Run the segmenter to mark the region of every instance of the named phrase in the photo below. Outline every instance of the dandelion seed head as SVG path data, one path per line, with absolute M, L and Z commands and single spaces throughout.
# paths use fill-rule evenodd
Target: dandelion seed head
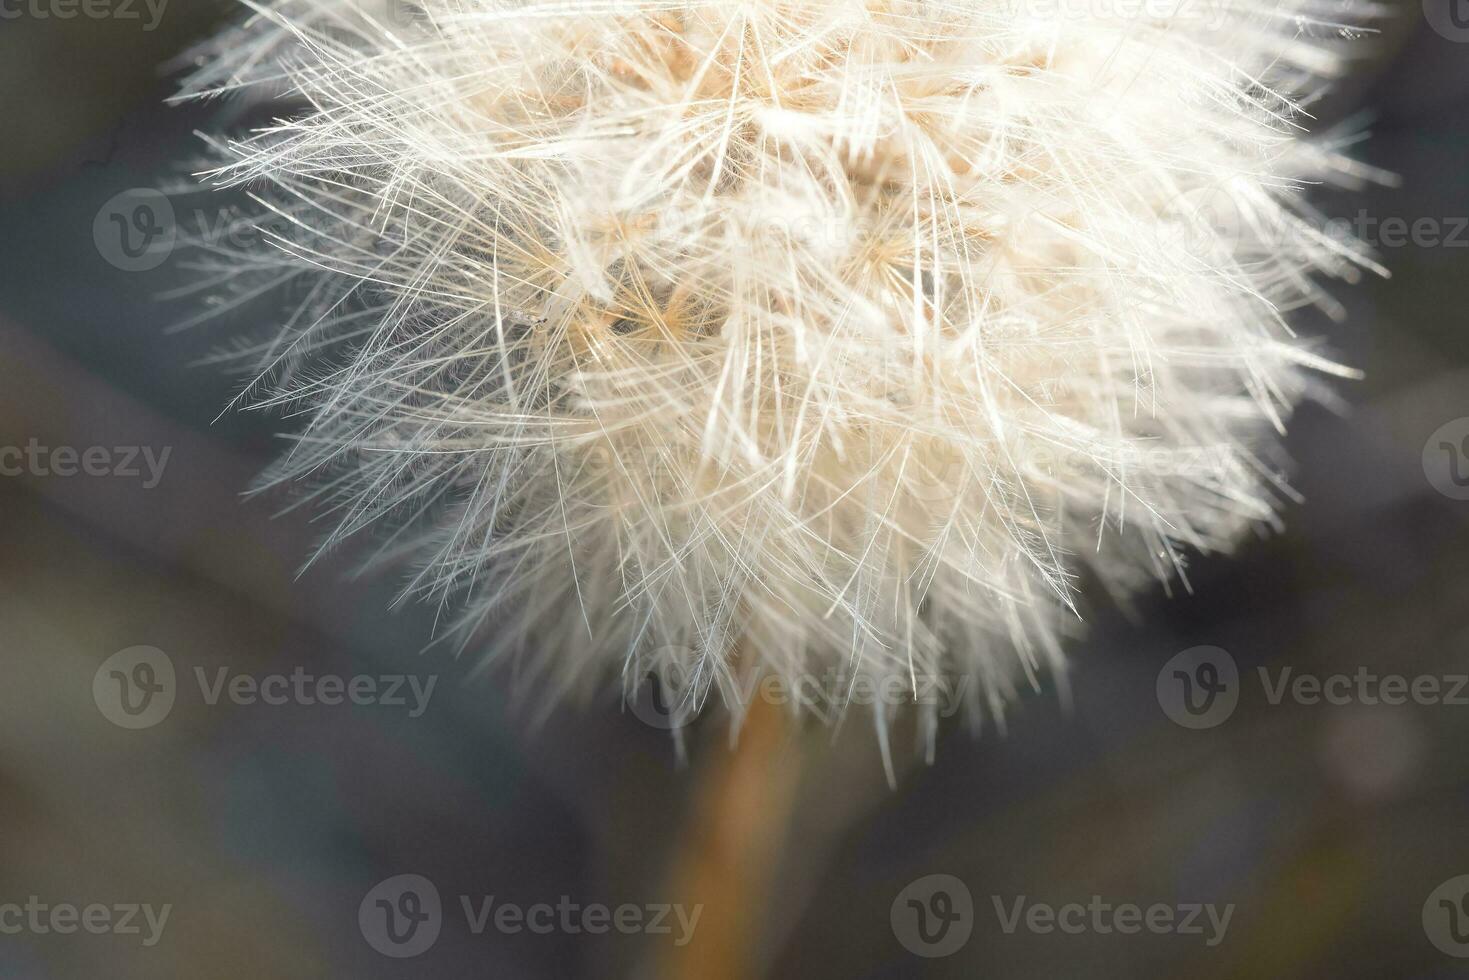
M 455 611 L 449 630 L 479 655 L 516 659 L 549 699 L 658 675 L 683 714 L 723 700 L 739 715 L 751 677 L 819 678 L 837 715 L 856 677 L 917 692 L 925 678 L 961 679 L 972 712 L 998 718 L 1017 691 L 1060 669 L 1083 573 L 1120 595 L 1183 574 L 1187 554 L 1227 551 L 1248 527 L 1273 524 L 1288 493 L 1273 450 L 1290 412 L 1335 366 L 1287 326 L 1294 309 L 1333 306 L 1317 282 L 1371 265 L 1353 241 L 1315 233 L 1305 187 L 1361 175 L 1328 141 L 1307 138 L 1310 104 L 1344 65 L 1339 26 L 1362 23 L 1370 8 L 1320 0 L 1106 3 L 1101 0 L 419 0 L 415 3 L 274 0 L 204 47 L 184 94 L 256 93 L 281 105 L 279 122 L 219 144 L 213 182 L 252 187 L 277 232 L 266 245 L 213 258 L 226 291 L 290 290 L 296 299 L 269 335 L 249 347 L 257 403 L 299 414 L 302 429 L 269 479 L 303 485 L 338 522 L 326 545 L 373 525 L 420 562 L 410 586 Z M 878 705 L 879 726 L 900 706 Z

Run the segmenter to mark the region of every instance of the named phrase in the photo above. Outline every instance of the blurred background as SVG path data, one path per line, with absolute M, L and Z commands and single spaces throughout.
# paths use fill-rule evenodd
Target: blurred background
M 360 577 L 350 548 L 300 571 L 324 528 L 277 498 L 240 496 L 278 447 L 279 418 L 222 410 L 239 380 L 202 364 L 229 325 L 178 330 L 198 301 L 168 297 L 189 279 L 179 263 L 132 256 L 114 221 L 136 190 L 170 182 L 235 103 L 170 108 L 167 63 L 232 12 L 223 0 L 174 0 L 160 11 L 136 0 L 137 19 L 21 15 L 0 22 L 0 445 L 50 453 L 0 485 L 0 978 L 604 977 L 640 975 L 674 947 L 682 929 L 594 932 L 576 912 L 547 934 L 474 922 L 484 903 L 640 909 L 679 904 L 669 876 L 730 752 L 719 718 L 694 725 L 683 766 L 656 717 L 609 700 L 541 718 L 517 707 L 509 682 L 430 644 L 434 611 L 395 604 L 395 576 Z M 1339 387 L 1342 409 L 1304 408 L 1289 433 L 1303 506 L 1289 508 L 1287 531 L 1246 544 L 1237 559 L 1194 562 L 1192 594 L 1146 595 L 1127 613 L 1097 601 L 1066 686 L 1029 697 L 998 732 L 945 723 L 932 766 L 913 757 L 911 733 L 896 733 L 897 787 L 890 788 L 870 724 L 854 721 L 835 732 L 777 735 L 761 767 L 732 781 L 748 807 L 788 806 L 789 830 L 750 858 L 770 875 L 745 933 L 749 973 L 773 977 L 1446 977 L 1469 975 L 1469 859 L 1469 687 L 1452 703 L 1318 703 L 1288 695 L 1274 705 L 1260 674 L 1440 677 L 1444 696 L 1469 669 L 1469 496 L 1457 453 L 1469 427 L 1469 20 L 1460 0 L 1395 5 L 1350 83 L 1317 112 L 1326 124 L 1366 115 L 1372 134 L 1358 154 L 1402 183 L 1321 199 L 1328 216 L 1401 221 L 1426 233 L 1372 233 L 1393 276 L 1338 290 L 1344 322 L 1303 322 L 1367 377 Z M 1228 927 L 1129 934 L 1004 926 L 1015 906 L 1085 904 L 1229 908 Z M 1197 646 L 1220 648 L 1238 671 L 1233 711 L 1192 729 L 1169 718 L 1170 661 Z M 276 675 L 377 679 L 371 703 L 269 703 L 248 685 Z M 428 916 L 425 879 L 441 904 L 413 957 L 378 933 L 377 906 Z M 170 196 L 180 227 L 219 224 L 229 201 Z M 91 931 L 53 910 L 100 905 Z M 414 903 L 405 904 L 400 875 L 418 875 Z

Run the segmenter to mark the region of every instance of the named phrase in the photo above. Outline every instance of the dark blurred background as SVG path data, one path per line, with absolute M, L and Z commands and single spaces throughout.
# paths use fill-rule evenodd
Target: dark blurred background
M 235 103 L 169 108 L 166 63 L 230 13 L 226 2 L 172 0 L 154 26 L 143 3 L 137 20 L 19 16 L 0 25 L 0 445 L 168 452 L 160 478 L 26 473 L 0 481 L 0 978 L 598 977 L 636 975 L 669 936 L 468 929 L 458 899 L 645 906 L 678 901 L 665 884 L 704 772 L 728 752 L 718 719 L 695 725 L 683 767 L 667 734 L 609 700 L 541 718 L 515 701 L 507 681 L 430 644 L 434 610 L 393 604 L 398 578 L 354 576 L 360 554 L 337 552 L 298 575 L 324 527 L 277 498 L 240 496 L 278 447 L 279 418 L 222 410 L 239 380 L 201 362 L 218 349 L 229 323 L 182 329 L 198 301 L 167 297 L 190 278 L 179 261 L 130 272 L 105 240 L 115 195 L 172 181 L 200 147 L 194 131 L 252 111 Z M 771 977 L 1469 977 L 1469 910 L 1454 879 L 1469 872 L 1469 704 L 1271 704 L 1256 671 L 1444 678 L 1469 672 L 1469 504 L 1439 443 L 1469 435 L 1469 182 L 1469 19 L 1434 1 L 1394 6 L 1352 80 L 1319 113 L 1324 125 L 1369 114 L 1362 159 L 1401 176 L 1401 184 L 1321 199 L 1328 215 L 1431 222 L 1440 234 L 1379 241 L 1392 276 L 1334 290 L 1348 311 L 1342 324 L 1304 321 L 1367 378 L 1338 386 L 1342 409 L 1304 408 L 1289 433 L 1303 505 L 1289 508 L 1287 532 L 1248 543 L 1236 559 L 1195 561 L 1192 593 L 1144 596 L 1129 615 L 1096 601 L 1067 686 L 1027 698 L 1001 732 L 945 724 L 932 766 L 911 759 L 911 738 L 897 738 L 898 786 L 890 790 L 868 721 L 782 749 L 805 760 L 789 837 L 778 852 L 751 959 Z M 194 679 L 234 674 L 411 675 L 437 684 L 421 715 L 395 705 L 207 703 Z M 1233 905 L 1225 935 L 1067 933 L 1001 928 L 1000 902 Z M 438 941 L 411 960 L 382 955 L 359 922 L 359 908 L 380 882 L 406 873 L 432 880 L 445 904 Z M 1156 681 L 1173 656 L 1201 644 L 1225 649 L 1239 668 L 1237 708 L 1222 724 L 1194 730 L 1169 720 Z M 101 710 L 110 657 L 140 645 L 163 651 L 177 672 L 177 699 L 166 719 L 130 730 Z M 917 956 L 900 892 L 935 873 L 959 879 L 972 897 L 968 939 L 947 957 Z M 161 936 L 5 928 L 4 904 L 170 906 Z M 173 197 L 180 225 L 217 222 L 227 199 Z

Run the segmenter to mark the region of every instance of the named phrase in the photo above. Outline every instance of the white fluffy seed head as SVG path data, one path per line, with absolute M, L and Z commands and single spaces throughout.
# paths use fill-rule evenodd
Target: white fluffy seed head
M 386 517 L 424 561 L 413 587 L 455 601 L 461 638 L 488 653 L 515 653 L 553 695 L 659 674 L 681 719 L 718 695 L 739 714 L 753 679 L 772 674 L 839 711 L 856 686 L 917 694 L 935 677 L 994 717 L 1018 687 L 1059 666 L 1082 569 L 1118 593 L 1181 573 L 1185 553 L 1226 550 L 1244 528 L 1273 520 L 1285 487 L 1269 461 L 1276 431 L 1328 362 L 1287 330 L 1290 309 L 1325 302 L 1312 277 L 1350 274 L 1364 259 L 1353 244 L 1315 233 L 1301 193 L 1305 182 L 1355 174 L 1330 146 L 1304 141 L 1305 104 L 1339 68 L 1340 28 L 1371 12 L 1313 0 L 423 0 L 275 0 L 204 50 L 189 95 L 244 89 L 287 100 L 280 123 L 223 147 L 217 182 L 259 186 L 275 241 L 221 262 L 241 295 L 291 283 L 300 302 L 255 353 L 263 403 L 305 413 L 305 427 L 275 476 L 309 483 L 341 520 L 333 540 Z M 879 726 L 900 700 L 878 697 Z

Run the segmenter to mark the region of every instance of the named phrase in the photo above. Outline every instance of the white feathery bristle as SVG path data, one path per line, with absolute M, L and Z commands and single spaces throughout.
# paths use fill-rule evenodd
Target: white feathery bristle
M 419 0 L 413 4 L 276 0 L 205 48 L 186 96 L 246 90 L 281 100 L 281 121 L 222 146 L 215 182 L 255 186 L 272 242 L 213 260 L 242 298 L 285 285 L 297 296 L 281 328 L 253 347 L 256 401 L 306 418 L 272 481 L 307 481 L 339 522 L 327 545 L 382 519 L 423 562 L 410 588 L 454 603 L 457 639 L 489 657 L 514 656 L 547 698 L 660 676 L 682 721 L 716 697 L 741 714 L 753 681 L 773 675 L 830 718 L 860 685 L 906 695 L 876 700 L 880 729 L 905 699 L 917 700 L 931 735 L 936 704 L 918 696 L 935 677 L 963 693 L 973 714 L 998 718 L 1012 694 L 1060 667 L 1082 570 L 1118 594 L 1181 574 L 1185 553 L 1225 551 L 1248 526 L 1273 522 L 1287 488 L 1270 460 L 1285 418 L 1332 362 L 1292 336 L 1285 317 L 1301 305 L 1331 306 L 1312 280 L 1370 264 L 1355 243 L 1317 233 L 1302 189 L 1355 171 L 1329 146 L 1304 140 L 1310 103 L 1340 66 L 1342 38 L 1372 10 L 1310 0 Z

